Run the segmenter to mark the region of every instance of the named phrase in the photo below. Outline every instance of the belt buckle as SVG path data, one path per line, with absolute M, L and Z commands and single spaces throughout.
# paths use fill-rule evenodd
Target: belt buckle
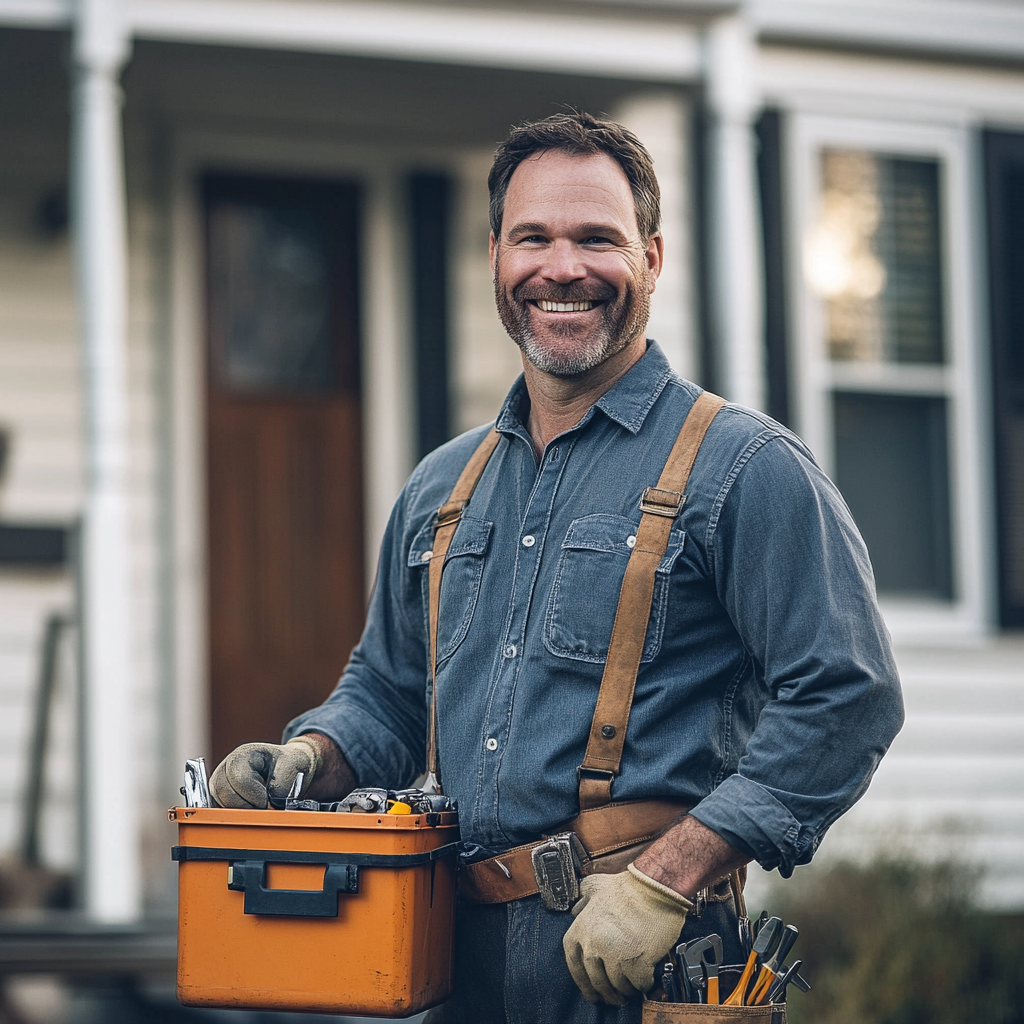
M 531 850 L 532 865 L 538 889 L 547 910 L 564 912 L 571 909 L 580 896 L 579 880 L 582 872 L 581 867 L 586 852 L 575 832 L 565 832 L 550 837 Z

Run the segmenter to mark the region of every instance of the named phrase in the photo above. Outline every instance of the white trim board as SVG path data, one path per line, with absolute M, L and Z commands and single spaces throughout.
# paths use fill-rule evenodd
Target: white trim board
M 851 55 L 762 44 L 759 50 L 758 75 L 765 104 L 809 113 L 959 126 L 979 124 L 1024 127 L 1024 71 L 945 65 L 902 58 Z
M 860 0 L 852 3 L 847 0 L 754 0 L 750 8 L 761 36 L 809 41 L 835 41 L 847 46 L 855 45 L 931 51 L 966 56 L 1011 59 L 1024 57 L 1024 6 L 1002 0 Z
M 682 17 L 585 11 L 560 13 L 530 10 L 431 5 L 371 0 L 125 0 L 125 31 L 130 37 L 153 40 L 342 54 L 441 63 L 677 83 L 698 82 L 703 71 L 699 28 Z M 73 20 L 73 0 L 0 0 L 0 24 L 41 28 L 69 26 Z
M 388 2 L 301 0 L 132 0 L 127 11 L 129 31 L 138 38 L 340 53 L 388 58 L 674 82 L 699 79 L 701 60 L 698 30 L 680 21 L 554 14 L 526 11 L 416 5 Z

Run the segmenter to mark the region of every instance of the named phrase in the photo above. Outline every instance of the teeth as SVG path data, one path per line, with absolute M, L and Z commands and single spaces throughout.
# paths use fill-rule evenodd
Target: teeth
M 589 300 L 570 302 L 557 302 L 541 299 L 536 300 L 539 308 L 544 311 L 551 312 L 566 312 L 587 311 L 593 309 L 595 305 L 594 300 Z

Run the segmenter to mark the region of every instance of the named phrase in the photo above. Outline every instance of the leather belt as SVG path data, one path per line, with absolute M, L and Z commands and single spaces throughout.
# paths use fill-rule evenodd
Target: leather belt
M 611 854 L 653 840 L 689 810 L 687 805 L 671 800 L 640 800 L 619 802 L 584 810 L 576 818 L 553 830 L 553 834 L 568 831 L 575 832 L 589 856 L 582 866 L 583 875 L 602 872 L 597 858 L 607 858 L 610 870 L 622 870 L 625 866 L 612 863 Z M 545 840 L 541 839 L 459 869 L 459 890 L 462 898 L 475 903 L 497 903 L 508 902 L 536 894 L 538 889 L 532 861 L 532 851 Z

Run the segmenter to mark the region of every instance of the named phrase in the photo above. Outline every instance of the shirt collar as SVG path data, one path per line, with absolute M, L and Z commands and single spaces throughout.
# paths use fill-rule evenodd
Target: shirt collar
M 591 417 L 594 409 L 600 409 L 604 414 L 634 435 L 640 431 L 648 414 L 673 373 L 661 348 L 655 341 L 648 339 L 646 352 L 594 405 L 580 421 L 581 426 Z M 520 432 L 525 426 L 525 419 L 521 414 L 528 397 L 524 376 L 520 375 L 507 395 L 496 421 L 497 431 L 504 433 Z

